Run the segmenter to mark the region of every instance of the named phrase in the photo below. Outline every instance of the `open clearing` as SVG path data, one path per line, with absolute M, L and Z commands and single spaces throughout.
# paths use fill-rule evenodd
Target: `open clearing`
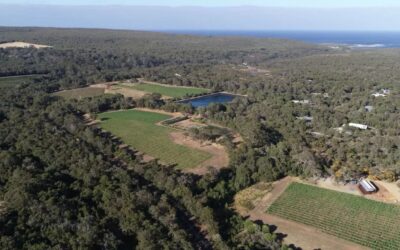
M 168 85 L 155 83 L 150 83 L 146 82 L 136 83 L 111 82 L 109 83 L 101 83 L 90 85 L 89 87 L 60 91 L 55 94 L 67 98 L 73 98 L 80 99 L 86 97 L 91 97 L 100 95 L 105 94 L 121 94 L 126 97 L 130 97 L 134 99 L 138 99 L 141 98 L 147 94 L 153 93 L 157 93 L 161 94 L 164 99 L 185 97 L 187 95 L 193 95 L 207 93 L 209 92 L 209 90 L 200 88 L 189 87 Z
M 166 96 L 174 98 L 180 98 L 184 97 L 188 95 L 192 95 L 208 93 L 210 91 L 207 89 L 191 87 L 180 86 L 152 83 L 146 82 L 142 82 L 138 84 L 133 84 L 128 87 L 130 88 L 149 93 L 158 93 L 164 96 Z
M 198 166 L 212 157 L 212 155 L 207 152 L 174 143 L 170 138 L 170 134 L 177 131 L 168 127 L 156 125 L 157 123 L 172 117 L 168 115 L 152 112 L 148 112 L 136 110 L 127 110 L 123 111 L 116 111 L 99 114 L 100 124 L 101 127 L 119 137 L 127 144 L 144 153 L 157 158 L 163 163 L 168 164 L 177 164 L 177 167 L 181 169 L 186 169 L 193 168 Z
M 6 43 L 0 43 L 0 48 L 6 49 L 7 48 L 27 48 L 32 47 L 38 49 L 44 48 L 48 48 L 52 46 L 50 46 L 37 44 L 22 42 L 10 42 Z
M 286 189 L 272 204 L 267 210 L 269 214 L 310 226 L 318 229 L 325 233 L 330 234 L 355 243 L 376 249 L 400 249 L 400 224 L 396 223 L 400 218 L 400 206 L 388 204 L 367 199 L 359 196 L 325 189 L 300 183 L 292 182 Z
M 194 168 L 188 169 L 187 168 L 187 172 L 194 173 L 194 174 L 203 175 L 209 172 L 209 167 L 213 167 L 215 169 L 219 170 L 223 168 L 228 167 L 229 163 L 229 156 L 224 146 L 214 143 L 203 143 L 199 141 L 195 140 L 190 137 L 179 131 L 175 131 L 170 133 L 170 137 L 173 142 L 184 146 L 200 150 L 208 153 L 212 156 L 210 158 L 202 162 Z
M 119 85 L 114 85 L 110 87 L 105 89 L 105 93 L 110 94 L 121 94 L 125 97 L 130 97 L 134 99 L 139 99 L 143 97 L 147 94 L 149 94 L 146 92 L 137 90 L 126 86 L 122 84 L 117 84 Z
M 89 87 L 84 87 L 86 88 L 82 88 L 67 90 L 61 91 L 54 93 L 55 95 L 63 97 L 67 99 L 74 99 L 72 98 L 78 99 L 78 100 L 86 97 L 90 97 L 99 96 L 105 94 L 105 89 L 101 88 Z

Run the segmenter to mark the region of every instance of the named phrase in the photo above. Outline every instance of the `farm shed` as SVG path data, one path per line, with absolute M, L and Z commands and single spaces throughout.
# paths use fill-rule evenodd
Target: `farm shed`
M 371 181 L 364 179 L 362 180 L 361 180 L 358 187 L 359 187 L 360 191 L 364 194 L 369 194 L 373 193 L 377 191 L 377 189 Z

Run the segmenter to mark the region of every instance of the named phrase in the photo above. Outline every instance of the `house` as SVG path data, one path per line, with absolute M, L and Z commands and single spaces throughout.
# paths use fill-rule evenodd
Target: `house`
M 372 94 L 372 96 L 377 97 L 386 97 L 386 95 L 381 93 L 377 93 L 379 92 Z
M 292 100 L 293 103 L 298 104 L 308 104 L 311 102 L 308 100 Z
M 347 124 L 351 127 L 354 127 L 359 129 L 366 130 L 368 129 L 368 126 L 363 124 L 353 123 L 352 123 Z
M 381 90 L 373 94 L 372 95 L 372 96 L 377 97 L 385 97 L 390 94 L 391 90 L 390 92 L 390 89 L 388 89 L 384 88 L 386 89 L 381 89 Z
M 359 183 L 358 188 L 359 186 L 360 191 L 364 194 L 370 194 L 374 193 L 378 191 L 375 185 L 370 181 L 366 179 L 362 179 Z
M 373 106 L 368 105 L 364 107 L 366 112 L 371 112 L 373 110 Z
M 303 116 L 301 117 L 296 117 L 297 119 L 302 120 L 308 122 L 312 122 L 313 121 L 313 117 L 309 116 Z

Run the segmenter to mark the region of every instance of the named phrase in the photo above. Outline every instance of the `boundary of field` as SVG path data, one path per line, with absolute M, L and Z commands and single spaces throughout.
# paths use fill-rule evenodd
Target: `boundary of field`
M 6 76 L 0 76 L 0 79 L 17 78 L 24 77 L 38 77 L 46 75 L 47 74 L 28 74 L 24 75 L 20 75 Z
M 198 165 L 191 168 L 185 169 L 179 169 L 183 172 L 199 175 L 203 175 L 209 172 L 208 165 L 216 162 L 217 161 L 220 165 L 212 165 L 213 169 L 220 170 L 229 166 L 229 154 L 225 146 L 217 143 L 212 143 L 208 145 L 204 145 L 200 142 L 190 137 L 188 137 L 184 134 L 186 130 L 181 128 L 177 128 L 170 125 L 165 125 L 161 123 L 184 115 L 180 112 L 175 112 L 173 113 L 161 110 L 145 108 L 133 108 L 131 109 L 123 109 L 107 111 L 105 112 L 110 113 L 128 111 L 130 110 L 137 111 L 167 115 L 171 117 L 153 124 L 157 126 L 165 127 L 172 130 L 169 134 L 172 143 L 184 146 L 193 149 L 208 153 L 210 157 L 202 162 Z M 168 165 L 161 160 L 156 158 L 148 153 L 138 150 L 133 146 L 125 144 L 121 138 L 118 138 L 120 146 L 127 147 L 138 155 L 141 155 L 143 158 L 143 162 L 147 162 L 151 160 L 157 159 L 161 165 Z M 88 126 L 96 126 L 104 132 L 109 133 L 113 135 L 112 132 L 104 129 L 99 125 L 100 121 L 91 119 L 87 113 L 84 116 L 85 121 Z M 186 140 L 180 141 L 176 141 L 176 136 L 174 136 L 174 133 L 179 133 L 184 138 L 189 138 L 193 142 L 189 142 Z M 216 150 L 223 150 L 225 155 L 220 155 L 216 153 Z M 224 163 L 220 163 L 221 160 Z M 190 146 L 187 144 L 191 144 Z
M 210 89 L 200 87 L 192 86 L 186 86 L 170 84 L 165 84 L 156 82 L 148 81 L 142 78 L 137 78 L 138 82 L 136 83 L 131 83 L 134 84 L 149 84 L 161 86 L 173 88 L 179 87 L 178 88 L 196 89 L 202 89 L 210 91 L 212 90 Z

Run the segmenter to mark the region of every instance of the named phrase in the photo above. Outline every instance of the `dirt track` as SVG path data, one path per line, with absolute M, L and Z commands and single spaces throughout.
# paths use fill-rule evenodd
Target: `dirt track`
M 284 243 L 288 245 L 294 245 L 295 247 L 307 250 L 311 249 L 334 250 L 363 250 L 368 248 L 361 246 L 322 232 L 315 228 L 291 221 L 275 216 L 266 213 L 267 208 L 283 193 L 286 188 L 293 180 L 291 177 L 287 177 L 279 181 L 273 183 L 273 190 L 263 197 L 255 206 L 255 208 L 248 212 L 244 209 L 239 207 L 236 208 L 238 212 L 244 216 L 248 216 L 252 220 L 260 220 L 267 224 L 277 227 L 276 233 L 279 233 L 285 235 L 284 239 Z

